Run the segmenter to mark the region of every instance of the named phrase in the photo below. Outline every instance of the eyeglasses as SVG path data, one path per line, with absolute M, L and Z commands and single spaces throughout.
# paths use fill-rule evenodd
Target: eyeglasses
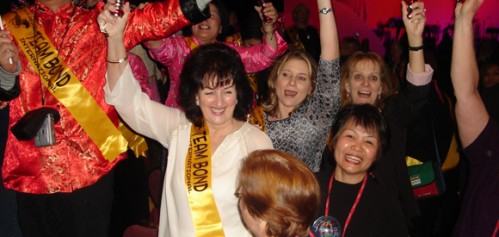
M 239 199 L 241 198 L 241 192 L 238 190 L 236 190 L 236 192 L 234 194 L 235 197 Z

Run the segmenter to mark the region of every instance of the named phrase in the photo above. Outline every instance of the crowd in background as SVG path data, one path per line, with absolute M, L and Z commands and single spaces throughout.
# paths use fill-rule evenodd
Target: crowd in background
M 108 236 L 118 237 L 140 225 L 166 236 L 175 236 L 191 231 L 178 226 L 186 219 L 176 213 L 186 203 L 177 186 L 183 172 L 172 171 L 176 155 L 183 163 L 189 142 L 182 135 L 189 134 L 188 124 L 199 127 L 207 126 L 217 142 L 217 123 L 210 120 L 198 91 L 223 89 L 223 93 L 236 93 L 237 97 L 225 99 L 234 104 L 232 132 L 220 137 L 220 146 L 226 151 L 232 151 L 237 164 L 226 163 L 228 176 L 219 176 L 213 181 L 236 187 L 234 200 L 215 196 L 215 202 L 236 208 L 221 215 L 222 222 L 227 223 L 239 210 L 248 230 L 256 236 L 278 236 L 282 226 L 267 227 L 258 235 L 253 220 L 266 220 L 265 225 L 279 225 L 267 211 L 252 207 L 260 196 L 252 189 L 250 177 L 260 181 L 258 175 L 271 175 L 252 172 L 242 178 L 237 176 L 239 164 L 244 158 L 243 171 L 264 163 L 263 159 L 275 159 L 277 164 L 265 164 L 279 170 L 283 165 L 307 178 L 313 172 L 319 183 L 307 186 L 307 202 L 316 202 L 318 210 L 310 218 L 290 221 L 297 230 L 285 230 L 305 237 L 309 232 L 300 222 L 319 220 L 324 213 L 339 212 L 341 225 L 348 224 L 350 207 L 365 185 L 371 207 L 359 206 L 360 219 L 355 219 L 346 235 L 361 236 L 375 230 L 393 236 L 446 236 L 467 234 L 455 226 L 463 212 L 469 214 L 470 204 L 470 183 L 477 185 L 476 166 L 468 155 L 477 154 L 463 151 L 471 142 L 462 143 L 460 137 L 462 118 L 455 114 L 456 106 L 464 100 L 456 92 L 456 69 L 455 35 L 465 38 L 461 32 L 468 22 L 462 19 L 436 36 L 425 25 L 424 4 L 402 5 L 403 21 L 400 36 L 386 39 L 384 57 L 369 51 L 369 42 L 354 35 L 338 40 L 334 18 L 320 19 L 320 30 L 308 24 L 310 10 L 302 3 L 291 9 L 294 24 L 285 29 L 274 5 L 260 6 L 257 0 L 249 2 L 246 11 L 231 9 L 231 4 L 220 0 L 191 0 L 201 8 L 189 14 L 180 1 L 130 1 L 130 13 L 124 11 L 129 23 L 111 24 L 101 10 L 115 7 L 98 0 L 77 1 L 70 7 L 62 5 L 69 20 L 87 14 L 89 19 L 79 19 L 83 25 L 67 31 L 55 30 L 57 49 L 65 55 L 68 64 L 86 85 L 94 83 L 88 90 L 113 123 L 126 122 L 149 150 L 124 149 L 105 166 L 94 161 L 93 177 L 69 184 L 63 180 L 56 186 L 44 187 L 30 176 L 42 176 L 44 171 L 36 172 L 14 162 L 18 153 L 30 153 L 30 157 L 51 156 L 49 151 L 38 152 L 33 143 L 26 152 L 8 129 L 26 112 L 39 104 L 40 98 L 23 94 L 23 89 L 38 96 L 42 90 L 41 106 L 45 104 L 44 90 L 40 82 L 7 85 L 1 80 L 0 139 L 4 185 L 0 185 L 0 231 L 6 230 L 9 236 L 41 236 L 37 232 L 51 233 L 50 227 L 63 229 L 50 219 L 52 209 L 40 209 L 36 215 L 29 210 L 35 206 L 63 200 L 65 195 L 83 190 L 81 199 L 106 200 L 91 208 L 104 210 L 110 217 L 95 222 L 110 222 L 104 226 L 90 225 L 85 228 L 106 230 Z M 471 71 L 476 60 L 477 90 L 491 119 L 499 124 L 499 37 L 471 35 L 474 40 L 468 59 Z M 340 174 L 347 168 L 337 156 L 345 129 L 379 139 L 372 161 L 361 173 L 367 177 L 350 185 Z M 435 197 L 417 198 L 412 193 L 405 157 L 413 157 L 423 162 L 440 159 L 443 165 L 447 159 L 457 161 L 442 169 L 446 187 L 443 193 Z M 85 132 L 71 121 L 62 120 L 69 142 L 63 144 L 87 159 L 103 159 L 97 146 L 80 134 Z M 13 54 L 14 63 L 11 70 L 1 67 L 0 79 L 17 73 L 24 77 L 36 77 L 36 70 Z M 43 13 L 51 8 L 41 8 L 45 0 L 2 2 L 2 20 L 8 11 L 34 5 Z M 471 18 L 483 0 L 471 0 L 456 11 L 456 17 Z M 299 101 L 283 101 L 290 93 L 288 86 L 280 90 L 284 70 L 299 89 L 291 93 L 301 96 Z M 236 148 L 221 142 L 236 132 L 246 146 Z M 329 0 L 317 0 L 323 17 L 335 11 Z M 497 235 L 499 227 L 499 209 L 491 204 L 492 221 Z M 200 57 L 232 59 L 233 65 L 220 59 L 220 65 L 198 61 Z M 43 179 L 63 179 L 55 173 L 68 172 L 77 176 L 79 171 L 53 170 Z M 242 230 L 239 222 L 224 228 L 227 236 Z M 89 42 L 84 49 L 64 37 L 68 35 Z M 160 5 L 184 13 L 179 21 Z M 363 230 L 359 224 L 376 215 L 380 216 Z M 61 166 L 66 161 L 46 158 L 43 162 Z M 247 120 L 266 134 L 245 128 Z M 491 185 L 498 185 L 498 173 L 489 175 Z M 109 56 L 121 54 L 126 49 L 126 56 L 115 62 Z M 236 81 L 242 70 L 249 83 Z M 47 99 L 47 103 L 60 108 L 67 105 Z M 498 191 L 490 191 L 490 200 L 499 200 Z M 499 162 L 496 158 L 486 172 L 492 172 Z M 220 190 L 213 188 L 224 195 L 235 191 L 231 188 Z M 251 151 L 272 148 L 283 152 L 264 151 L 260 153 Z M 102 236 L 97 232 L 85 232 L 82 236 Z M 355 81 L 369 85 L 357 90 Z M 17 221 L 19 217 L 22 223 L 32 223 L 20 229 Z M 195 78 L 194 74 L 202 79 L 189 84 L 185 81 Z M 68 56 L 76 52 L 87 61 Z M 476 230 L 472 233 L 490 233 L 495 230 Z M 301 68 L 309 74 L 300 81 Z M 215 77 L 214 82 L 203 80 L 206 75 Z M 234 92 L 227 92 L 229 83 L 234 83 Z M 27 169 L 31 180 L 21 179 Z M 88 32 L 77 32 L 78 27 L 88 27 Z M 94 55 L 83 54 L 85 50 L 96 50 Z M 54 193 L 61 195 L 55 199 L 45 198 Z M 459 38 L 457 42 L 462 46 L 469 42 Z M 220 80 L 229 74 L 233 82 Z M 123 49 L 112 46 L 124 41 Z M 331 193 L 331 186 L 344 193 Z M 12 92 L 21 89 L 20 99 Z M 372 105 L 366 108 L 355 106 L 366 103 Z M 346 203 L 340 210 L 334 203 Z M 114 83 L 123 94 L 113 91 Z M 62 109 L 61 115 L 67 116 L 71 113 Z M 34 223 L 37 219 L 46 219 L 39 225 Z M 88 34 L 96 39 L 85 38 L 81 34 Z M 92 193 L 102 193 L 101 197 L 93 197 Z M 5 50 L 23 53 L 10 47 Z M 122 68 L 124 60 L 130 66 Z M 290 185 L 288 192 L 298 187 Z M 343 120 L 335 120 L 338 113 Z M 173 24 L 162 24 L 169 19 Z

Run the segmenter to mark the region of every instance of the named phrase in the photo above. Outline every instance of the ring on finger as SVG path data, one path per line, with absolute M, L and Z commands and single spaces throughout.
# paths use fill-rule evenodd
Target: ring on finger
M 106 29 L 107 23 L 103 23 L 105 24 L 99 24 L 100 30 L 102 33 L 107 33 L 105 27 Z

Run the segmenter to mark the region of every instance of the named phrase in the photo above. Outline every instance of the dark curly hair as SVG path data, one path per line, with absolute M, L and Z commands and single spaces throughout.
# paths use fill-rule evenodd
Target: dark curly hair
M 196 105 L 195 99 L 200 90 L 209 85 L 215 85 L 218 87 L 229 85 L 235 85 L 237 96 L 237 103 L 235 107 L 233 117 L 238 120 L 245 121 L 248 113 L 250 112 L 253 95 L 250 85 L 246 76 L 244 66 L 238 53 L 230 47 L 221 43 L 216 43 L 212 44 L 207 44 L 200 46 L 191 52 L 184 65 L 180 78 L 181 78 L 179 92 L 178 103 L 185 112 L 187 118 L 196 126 L 202 127 L 203 115 L 200 107 Z

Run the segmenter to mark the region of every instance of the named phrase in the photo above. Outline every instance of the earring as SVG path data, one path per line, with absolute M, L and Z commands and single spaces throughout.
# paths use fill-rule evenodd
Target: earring
M 197 99 L 196 98 L 195 102 L 198 107 L 199 105 L 199 100 Z

